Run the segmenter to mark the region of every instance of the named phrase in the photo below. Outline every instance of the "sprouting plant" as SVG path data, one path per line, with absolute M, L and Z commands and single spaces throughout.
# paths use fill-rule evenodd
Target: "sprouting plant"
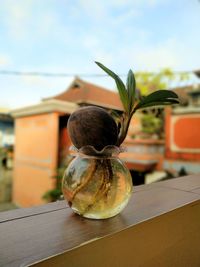
M 150 107 L 157 106 L 169 105 L 174 104 L 178 104 L 179 102 L 178 96 L 175 92 L 168 90 L 159 90 L 152 93 L 144 97 L 140 101 L 137 97 L 136 90 L 136 82 L 134 74 L 131 68 L 128 73 L 127 77 L 126 86 L 122 81 L 119 76 L 99 62 L 94 62 L 110 76 L 114 79 L 117 87 L 122 104 L 124 109 L 119 121 L 118 124 L 121 127 L 118 127 L 119 131 L 117 143 L 116 145 L 119 146 L 121 145 L 126 137 L 131 119 L 133 115 L 137 110 Z
M 126 85 L 122 81 L 119 76 L 97 61 L 96 64 L 115 80 L 119 94 L 123 107 L 123 111 L 119 116 L 113 112 L 110 113 L 105 110 L 97 106 L 90 106 L 82 107 L 72 113 L 69 117 L 67 127 L 70 138 L 80 155 L 77 156 L 75 160 L 80 160 L 77 166 L 72 164 L 69 168 L 70 170 L 66 176 L 66 182 L 63 183 L 63 191 L 70 206 L 76 207 L 76 211 L 83 216 L 92 210 L 99 209 L 99 202 L 103 203 L 100 212 L 109 204 L 109 200 L 114 196 L 113 204 L 118 197 L 117 192 L 122 190 L 116 181 L 120 175 L 116 173 L 115 156 L 115 149 L 118 153 L 122 150 L 114 146 L 120 147 L 126 137 L 131 119 L 134 113 L 139 109 L 148 107 L 180 103 L 178 97 L 174 92 L 166 90 L 160 90 L 150 94 L 139 101 L 136 90 L 136 82 L 133 72 L 129 69 Z M 126 169 L 123 169 L 125 181 L 130 179 L 130 175 Z M 88 194 L 93 180 L 95 180 L 95 185 L 92 191 L 92 197 Z M 79 169 L 84 169 L 83 175 L 79 177 Z M 72 182 L 73 186 L 68 185 L 67 178 Z M 131 184 L 129 187 L 128 192 L 131 193 Z M 82 196 L 87 192 L 86 199 Z M 81 167 L 81 161 L 83 164 L 84 168 Z M 115 204 L 112 206 L 116 208 Z M 116 190 L 113 189 L 117 186 Z M 83 155 L 85 155 L 85 160 Z

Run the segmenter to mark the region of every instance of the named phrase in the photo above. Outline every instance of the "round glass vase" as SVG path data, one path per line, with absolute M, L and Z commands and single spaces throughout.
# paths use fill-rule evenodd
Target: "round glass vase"
M 62 190 L 65 198 L 74 212 L 86 218 L 99 219 L 103 219 L 113 217 L 122 211 L 127 204 L 132 193 L 132 180 L 131 175 L 128 169 L 118 157 L 121 150 L 119 147 L 112 146 L 108 146 L 99 152 L 90 146 L 86 146 L 76 151 L 76 156 L 70 163 L 65 171 L 62 183 Z

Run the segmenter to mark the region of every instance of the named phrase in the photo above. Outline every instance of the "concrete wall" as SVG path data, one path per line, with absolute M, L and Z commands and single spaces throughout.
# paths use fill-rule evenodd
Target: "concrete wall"
M 188 173 L 200 173 L 200 113 L 196 108 L 190 109 L 190 112 L 186 112 L 186 110 L 182 110 L 176 109 L 174 111 L 170 108 L 166 108 L 166 120 L 165 129 L 166 133 L 165 154 L 165 158 L 164 167 L 171 171 L 180 171 L 180 169 L 184 167 L 185 171 Z
M 181 159 L 195 161 L 200 161 L 200 113 L 192 113 L 188 114 L 188 113 L 173 114 L 171 109 L 167 109 L 166 124 L 166 158 Z
M 51 113 L 16 118 L 15 123 L 15 135 L 16 141 L 14 167 L 13 201 L 20 206 L 26 207 L 43 203 L 42 197 L 45 192 L 53 187 L 53 181 L 52 177 L 55 175 L 55 171 L 57 167 L 58 149 L 59 120 L 58 119 L 59 115 L 56 111 Z

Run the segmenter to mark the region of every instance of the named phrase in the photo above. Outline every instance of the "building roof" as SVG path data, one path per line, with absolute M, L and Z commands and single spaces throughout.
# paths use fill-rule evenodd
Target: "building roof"
M 15 118 L 20 117 L 25 117 L 38 114 L 48 113 L 55 112 L 59 112 L 67 114 L 70 114 L 78 108 L 78 104 L 67 101 L 63 101 L 55 99 L 49 99 L 48 101 L 44 101 L 41 103 L 35 105 L 31 105 L 24 107 L 11 110 L 10 115 Z
M 4 107 L 0 107 L 0 113 L 5 114 L 9 113 L 9 108 Z
M 0 107 L 0 121 L 12 122 L 13 120 L 9 113 L 9 109 L 4 107 Z
M 45 101 L 51 99 L 55 99 L 65 101 L 73 102 L 81 105 L 82 104 L 88 104 L 95 105 L 118 110 L 122 110 L 122 105 L 119 97 L 117 93 L 111 91 L 104 88 L 88 82 L 84 81 L 78 77 L 75 77 L 74 81 L 71 84 L 65 91 L 59 94 L 49 98 L 43 99 L 43 101 Z
M 200 84 L 194 84 L 196 85 L 191 85 L 179 87 L 174 88 L 173 91 L 179 96 L 180 102 L 180 103 L 184 105 L 188 104 L 190 96 L 191 93 L 194 92 L 199 91 L 200 85 Z

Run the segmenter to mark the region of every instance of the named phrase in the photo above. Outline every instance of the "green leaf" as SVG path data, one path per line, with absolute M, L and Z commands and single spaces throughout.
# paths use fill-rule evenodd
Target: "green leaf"
M 175 104 L 179 104 L 179 101 L 175 99 L 171 99 L 171 100 L 164 102 L 158 102 L 160 101 L 156 102 L 153 102 L 143 105 L 139 107 L 136 107 L 135 110 L 141 109 L 149 107 L 159 106 L 168 105 Z
M 126 112 L 128 112 L 128 94 L 125 86 L 123 82 L 119 77 L 119 76 L 109 69 L 99 62 L 95 62 L 97 61 L 94 62 L 110 76 L 115 80 L 117 88 L 119 92 L 119 95 L 123 105 Z
M 127 83 L 126 85 L 128 93 L 129 105 L 129 112 L 130 114 L 132 110 L 134 105 L 135 99 L 135 93 L 136 83 L 134 75 L 131 69 L 130 69 L 128 73 L 127 79 Z
M 175 104 L 179 103 L 179 100 L 177 94 L 172 91 L 166 90 L 160 90 L 152 93 L 147 96 L 136 105 L 135 110 L 142 108 L 148 107 L 156 105 L 164 105 Z

